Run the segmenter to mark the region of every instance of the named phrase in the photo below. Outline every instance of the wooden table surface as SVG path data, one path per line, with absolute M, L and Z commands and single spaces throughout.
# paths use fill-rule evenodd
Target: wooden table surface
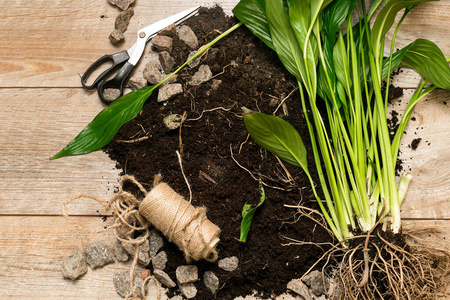
M 64 280 L 61 275 L 61 261 L 80 244 L 85 247 L 91 242 L 98 240 L 113 242 L 112 233 L 91 234 L 76 228 L 61 217 L 60 204 L 70 197 L 80 193 L 90 194 L 109 199 L 113 194 L 120 170 L 115 168 L 115 163 L 100 151 L 88 155 L 49 160 L 50 156 L 56 153 L 93 119 L 103 107 L 96 94 L 80 88 L 80 74 L 101 55 L 129 48 L 135 42 L 135 33 L 139 28 L 194 5 L 213 5 L 209 0 L 188 1 L 172 0 L 158 1 L 136 0 L 135 14 L 126 33 L 126 42 L 118 48 L 110 44 L 108 37 L 114 26 L 114 21 L 119 11 L 104 0 L 42 0 L 32 1 L 15 0 L 0 2 L 0 299 L 120 299 L 112 284 L 112 274 L 128 269 L 124 264 L 112 264 L 102 269 L 90 271 L 78 281 Z M 450 210 L 449 206 L 450 174 L 450 151 L 448 147 L 450 139 L 450 92 L 438 90 L 418 104 L 403 140 L 400 157 L 404 160 L 404 168 L 414 176 L 407 197 L 402 208 L 402 215 L 409 226 L 422 226 L 437 225 L 447 230 L 446 239 L 450 240 Z M 399 33 L 396 46 L 400 48 L 418 37 L 427 38 L 439 44 L 446 56 L 450 55 L 450 0 L 422 4 L 410 14 Z M 94 230 L 101 229 L 105 224 L 100 217 L 105 213 L 95 202 L 80 199 L 69 208 L 69 213 L 84 226 Z M 406 70 L 395 78 L 395 84 L 405 89 L 407 99 L 420 79 L 414 72 Z M 222 7 L 229 13 L 238 0 L 220 0 Z M 418 136 L 423 139 L 415 152 L 407 146 Z M 145 64 L 145 57 L 134 72 L 139 73 Z M 443 239 L 445 236 L 437 235 L 433 239 Z M 395 110 L 400 111 L 402 107 L 396 104 Z

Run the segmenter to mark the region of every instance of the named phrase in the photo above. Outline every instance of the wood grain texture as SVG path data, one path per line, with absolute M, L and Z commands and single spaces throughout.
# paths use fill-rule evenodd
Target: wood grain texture
M 136 4 L 135 14 L 125 35 L 127 41 L 118 47 L 113 46 L 107 38 L 114 27 L 114 20 L 118 13 L 117 9 L 105 1 L 91 0 L 70 0 L 64 1 L 49 0 L 29 1 L 0 1 L 0 71 L 0 87 L 80 87 L 79 77 L 91 63 L 101 56 L 129 48 L 134 43 L 137 30 L 145 26 L 179 11 L 198 5 L 212 6 L 212 2 L 207 0 L 187 1 L 142 1 Z M 412 11 L 399 32 L 396 47 L 403 47 L 418 37 L 427 38 L 438 43 L 446 55 L 450 55 L 450 32 L 445 28 L 450 28 L 450 19 L 448 15 L 450 8 L 450 1 L 425 3 Z M 238 0 L 222 0 L 218 1 L 223 7 L 229 14 Z
M 68 198 L 80 193 L 90 194 L 108 199 L 112 196 L 120 171 L 115 168 L 115 164 L 101 151 L 82 156 L 71 157 L 55 160 L 48 160 L 51 156 L 60 150 L 88 124 L 102 108 L 95 94 L 88 93 L 81 89 L 27 89 L 18 88 L 14 89 L 0 89 L 0 100 L 2 108 L 0 112 L 0 214 L 11 214 L 60 215 L 60 204 Z M 79 200 L 70 207 L 69 212 L 74 214 L 89 215 L 96 214 L 97 210 L 102 211 L 96 202 Z
M 118 299 L 123 299 L 116 293 L 112 279 L 114 274 L 129 270 L 130 263 L 121 263 L 117 262 L 98 269 L 91 269 L 77 281 L 67 280 L 62 277 L 61 269 L 64 258 L 72 254 L 75 248 L 80 245 L 85 249 L 93 241 L 104 240 L 111 248 L 115 241 L 112 231 L 99 234 L 94 234 L 78 229 L 61 217 L 30 217 L 2 216 L 0 220 L 0 283 L 0 299 Z M 111 223 L 110 221 L 103 222 L 101 217 L 78 217 L 74 219 L 89 230 L 98 230 Z M 156 299 L 153 284 L 149 289 L 150 294 L 148 299 Z M 138 271 L 143 269 L 138 267 Z
M 413 177 L 406 197 L 401 208 L 403 218 L 445 218 L 450 219 L 450 209 L 448 205 L 450 197 L 450 152 L 447 147 L 450 140 L 450 132 L 447 127 L 450 122 L 450 91 L 436 90 L 416 105 L 405 131 L 401 144 L 399 157 L 403 162 L 403 173 L 410 173 Z M 406 107 L 407 101 L 415 90 L 404 90 L 405 96 L 401 102 L 393 100 L 391 108 L 399 113 L 400 119 Z M 421 141 L 416 150 L 411 147 L 412 141 L 421 137 Z

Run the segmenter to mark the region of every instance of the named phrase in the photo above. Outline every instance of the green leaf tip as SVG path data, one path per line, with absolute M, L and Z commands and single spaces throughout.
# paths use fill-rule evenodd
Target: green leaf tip
M 112 103 L 110 106 L 104 108 L 81 132 L 60 151 L 58 153 L 51 157 L 51 159 L 56 159 L 65 156 L 86 154 L 100 149 L 109 143 L 120 128 L 127 122 L 136 117 L 136 116 L 142 109 L 143 105 L 152 92 L 157 86 L 151 86 L 128 93 Z
M 240 242 L 246 243 L 244 242 L 246 242 L 249 231 L 253 217 L 256 212 L 257 208 L 263 204 L 265 200 L 265 193 L 261 180 L 259 182 L 260 193 L 261 193 L 260 201 L 253 209 L 251 204 L 245 203 L 242 210 L 242 218 L 240 230 Z

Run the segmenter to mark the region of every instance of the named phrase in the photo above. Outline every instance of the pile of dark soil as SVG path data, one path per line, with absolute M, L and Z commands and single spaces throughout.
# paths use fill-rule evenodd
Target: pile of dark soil
M 300 204 L 317 209 L 309 183 L 300 168 L 286 165 L 287 173 L 273 155 L 263 150 L 248 137 L 240 112 L 242 106 L 269 114 L 274 113 L 291 123 L 301 134 L 308 150 L 311 175 L 318 183 L 305 121 L 301 112 L 299 92 L 289 93 L 297 87 L 295 79 L 286 71 L 275 54 L 245 28 L 241 27 L 219 43 L 202 58 L 202 64 L 209 65 L 216 79 L 221 81 L 217 89 L 213 89 L 211 81 L 195 87 L 185 84 L 197 70 L 187 68 L 180 72 L 179 81 L 183 84 L 184 94 L 166 103 L 157 103 L 157 92 L 149 98 L 141 114 L 123 126 L 114 139 L 104 150 L 122 168 L 124 173 L 133 175 L 150 190 L 155 174 L 162 174 L 163 180 L 188 200 L 189 192 L 178 162 L 176 151 L 182 152 L 184 170 L 192 188 L 194 206 L 206 206 L 208 218 L 221 228 L 221 241 L 218 247 L 219 259 L 230 256 L 237 256 L 240 262 L 237 270 L 229 272 L 219 269 L 215 263 L 197 262 L 200 274 L 211 269 L 220 279 L 220 288 L 215 297 L 219 299 L 233 299 L 237 296 L 251 294 L 254 289 L 266 296 L 285 292 L 287 283 L 292 279 L 301 277 L 330 246 L 319 247 L 311 244 L 285 246 L 291 238 L 302 241 L 320 243 L 333 242 L 326 230 L 307 218 L 295 214 L 296 210 L 283 206 Z M 201 44 L 205 44 L 236 23 L 236 19 L 225 16 L 219 6 L 211 9 L 202 9 L 199 14 L 186 22 L 195 32 Z M 247 243 L 238 242 L 243 203 L 258 203 L 260 198 L 258 178 L 265 183 L 266 200 L 254 217 Z M 177 266 L 185 263 L 182 253 L 174 246 L 167 243 L 165 247 L 169 260 L 166 272 L 173 278 Z M 168 131 L 163 124 L 163 117 L 174 113 L 188 116 L 181 129 Z M 178 66 L 185 61 L 190 51 L 186 45 L 174 38 L 174 57 Z M 210 299 L 214 297 L 200 281 L 196 299 Z M 133 143 L 122 143 L 145 135 L 149 138 Z M 287 97 L 284 103 L 281 107 L 281 101 Z

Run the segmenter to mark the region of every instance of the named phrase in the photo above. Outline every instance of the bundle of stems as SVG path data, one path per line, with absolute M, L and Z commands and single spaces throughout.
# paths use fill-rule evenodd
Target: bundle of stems
M 387 0 L 373 23 L 374 15 L 382 1 L 375 0 L 366 6 L 369 1 L 341 0 L 242 0 L 232 12 L 256 35 L 275 51 L 288 71 L 295 76 L 298 82 L 303 111 L 308 127 L 317 171 L 324 200 L 320 197 L 309 172 L 306 160 L 306 150 L 297 131 L 284 120 L 244 109 L 244 122 L 253 139 L 260 145 L 289 163 L 302 167 L 310 180 L 313 191 L 327 222 L 337 239 L 341 241 L 351 236 L 353 230 L 370 231 L 380 220 L 390 227 L 394 233 L 399 233 L 401 226 L 400 207 L 405 197 L 411 175 L 401 175 L 398 185 L 395 171 L 400 141 L 415 104 L 436 88 L 450 88 L 450 69 L 443 53 L 435 44 L 427 40 L 420 39 L 394 53 L 395 41 L 399 27 L 412 8 L 424 0 Z M 390 75 L 400 65 L 412 67 L 425 78 L 411 98 L 392 140 L 387 119 Z M 404 11 L 393 32 L 391 41 L 386 38 L 398 12 L 403 9 Z M 389 55 L 384 57 L 384 48 L 389 48 Z

